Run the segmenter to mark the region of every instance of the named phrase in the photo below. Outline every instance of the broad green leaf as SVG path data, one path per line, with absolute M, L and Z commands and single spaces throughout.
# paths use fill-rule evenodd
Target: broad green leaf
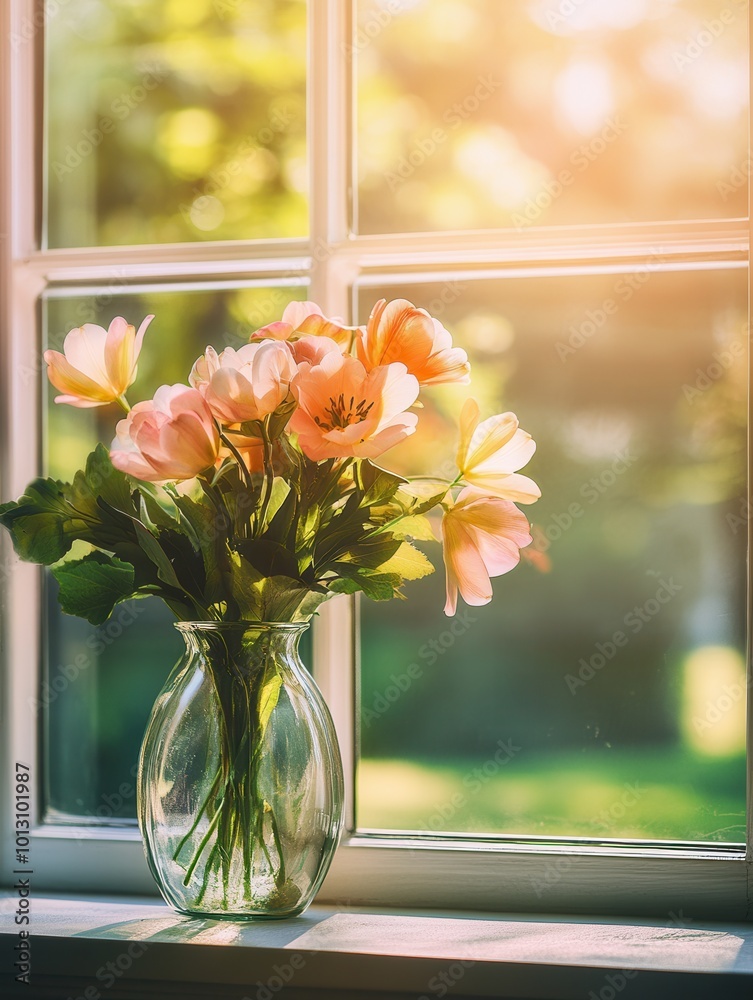
M 259 726 L 259 738 L 263 737 L 272 713 L 278 702 L 282 679 L 279 674 L 275 674 L 267 680 L 263 687 L 260 695 L 258 712 Z
M 400 577 L 394 574 L 377 573 L 346 563 L 339 563 L 332 568 L 338 574 L 338 578 L 328 582 L 327 586 L 332 592 L 351 594 L 359 590 L 368 598 L 377 601 L 385 601 L 400 596 L 398 591 L 401 581 Z
M 437 541 L 436 537 L 432 528 L 430 521 L 424 515 L 408 515 L 390 526 L 389 530 L 395 537 L 402 538 L 410 538 L 419 541 Z
M 180 513 L 182 530 L 190 527 L 198 549 L 201 553 L 205 572 L 204 603 L 208 605 L 228 599 L 230 568 L 227 539 L 231 529 L 228 513 L 220 507 L 214 506 L 209 495 L 200 492 L 198 501 L 188 496 L 175 496 L 175 504 Z
M 63 485 L 51 479 L 37 479 L 28 485 L 25 492 L 18 501 L 4 504 L 0 507 L 0 522 L 10 531 L 15 550 L 21 558 L 27 561 L 49 565 L 57 561 L 67 553 L 74 541 L 87 535 L 89 526 L 88 521 L 71 508 L 63 493 Z
M 233 596 L 238 605 L 241 620 L 262 620 L 262 597 L 260 589 L 260 584 L 264 579 L 262 574 L 237 552 L 231 550 L 230 555 L 231 587 Z
M 82 503 L 90 502 L 93 510 L 99 497 L 113 508 L 130 516 L 135 513 L 129 481 L 125 474 L 114 468 L 106 447 L 101 442 L 87 458 L 84 471 L 77 472 L 70 487 L 64 487 L 64 492 L 69 495 L 72 503 L 80 509 Z
M 432 510 L 446 497 L 449 490 L 449 485 L 438 480 L 418 481 L 409 483 L 402 486 L 396 495 L 395 499 L 404 504 L 406 509 L 413 515 L 422 515 Z
M 291 491 L 290 484 L 280 477 L 276 477 L 273 481 L 272 490 L 267 512 L 267 518 L 268 522 L 272 520 Z
M 359 492 L 363 495 L 360 502 L 362 506 L 369 506 L 381 504 L 392 498 L 398 489 L 406 480 L 373 464 L 365 458 L 354 466 L 354 476 Z
M 60 587 L 59 599 L 62 610 L 67 614 L 84 618 L 94 625 L 99 625 L 106 621 L 117 603 L 134 596 L 134 567 L 118 559 L 94 551 L 81 560 L 64 562 L 51 570 Z
M 365 540 L 359 543 L 352 545 L 338 557 L 338 561 L 343 561 L 371 569 L 377 569 L 397 553 L 403 543 L 388 533 L 384 533 Z
M 138 521 L 133 521 L 139 545 L 144 552 L 157 569 L 158 578 L 170 586 L 180 590 L 184 590 L 172 564 L 157 539 Z
M 396 553 L 379 567 L 382 572 L 396 574 L 404 580 L 415 580 L 420 579 L 434 572 L 434 566 L 426 556 L 407 541 L 403 541 Z
M 273 517 L 267 519 L 267 527 L 262 536 L 274 542 L 286 544 L 290 535 L 298 499 L 295 491 L 290 489 L 282 501 Z
M 283 576 L 295 578 L 298 574 L 298 564 L 295 554 L 284 546 L 265 535 L 259 538 L 236 542 L 235 547 L 240 554 L 252 564 L 264 577 Z

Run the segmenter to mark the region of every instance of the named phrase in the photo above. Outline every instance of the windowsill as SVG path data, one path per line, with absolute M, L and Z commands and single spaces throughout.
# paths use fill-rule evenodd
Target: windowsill
M 31 949 L 32 987 L 17 985 L 17 995 L 28 997 L 83 997 L 90 1000 L 142 997 L 221 998 L 270 1000 L 279 997 L 354 1000 L 362 995 L 371 997 L 484 997 L 565 1000 L 590 996 L 611 1000 L 624 992 L 626 997 L 751 997 L 753 990 L 753 931 L 752 925 L 694 921 L 680 913 L 670 914 L 664 923 L 650 920 L 415 912 L 315 906 L 294 920 L 247 923 L 194 919 L 178 915 L 158 899 L 44 894 L 32 897 Z M 0 938 L 5 956 L 0 973 L 0 983 L 13 984 L 16 896 L 4 891 L 0 897 Z M 288 975 L 290 992 L 281 988 L 284 975 Z

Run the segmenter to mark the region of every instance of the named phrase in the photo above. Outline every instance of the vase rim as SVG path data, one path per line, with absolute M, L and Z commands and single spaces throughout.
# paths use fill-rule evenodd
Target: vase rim
M 247 631 L 255 629 L 261 630 L 301 632 L 310 627 L 311 622 L 289 622 L 251 621 L 244 620 L 227 622 L 217 621 L 180 621 L 172 623 L 179 632 L 208 631 Z

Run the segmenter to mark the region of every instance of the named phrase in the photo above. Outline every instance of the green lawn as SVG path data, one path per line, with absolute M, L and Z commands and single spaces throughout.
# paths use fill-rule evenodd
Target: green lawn
M 499 761 L 422 762 L 413 760 L 363 759 L 358 776 L 358 823 L 362 829 L 421 830 L 568 837 L 627 838 L 743 843 L 745 818 L 745 757 L 705 758 L 679 748 L 613 750 L 591 755 L 573 752 L 554 755 L 531 755 L 500 750 Z

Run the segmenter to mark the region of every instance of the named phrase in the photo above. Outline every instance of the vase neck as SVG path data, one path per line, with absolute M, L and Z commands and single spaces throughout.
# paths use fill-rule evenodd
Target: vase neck
M 275 623 L 239 622 L 227 623 L 180 622 L 175 625 L 182 634 L 189 652 L 200 655 L 216 668 L 227 668 L 231 673 L 251 675 L 272 662 L 294 666 L 298 663 L 298 646 L 301 635 L 309 627 L 308 623 Z

